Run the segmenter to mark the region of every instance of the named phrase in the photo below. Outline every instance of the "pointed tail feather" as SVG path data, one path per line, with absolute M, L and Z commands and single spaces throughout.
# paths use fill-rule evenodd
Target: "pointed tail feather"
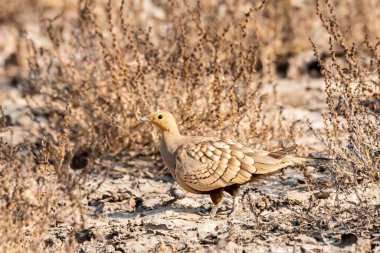
M 259 150 L 252 152 L 246 154 L 254 159 L 254 165 L 257 171 L 253 174 L 260 175 L 267 175 L 275 173 L 286 167 L 296 165 L 302 165 L 312 161 L 319 160 L 332 160 L 328 158 L 317 158 L 313 157 L 311 158 L 301 157 L 297 157 L 288 155 L 286 151 L 280 151 L 270 152 Z
M 277 152 L 274 156 L 273 153 L 267 153 L 266 155 L 260 154 L 262 155 L 257 155 L 253 157 L 255 161 L 254 165 L 257 170 L 255 173 L 260 175 L 267 174 L 271 174 L 284 168 L 289 166 L 296 165 L 301 165 L 305 163 L 310 160 L 307 158 L 303 158 L 295 157 L 287 155 L 280 156 Z

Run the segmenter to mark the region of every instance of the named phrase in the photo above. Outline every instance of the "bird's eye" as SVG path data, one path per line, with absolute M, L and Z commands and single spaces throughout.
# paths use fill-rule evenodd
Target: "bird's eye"
M 158 115 L 158 119 L 162 119 L 163 117 L 163 115 Z

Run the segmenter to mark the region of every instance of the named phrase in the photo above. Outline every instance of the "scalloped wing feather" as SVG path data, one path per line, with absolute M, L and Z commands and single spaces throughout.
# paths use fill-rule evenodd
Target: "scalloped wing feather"
M 236 184 L 243 184 L 249 182 L 255 174 L 261 175 L 265 174 L 269 174 L 291 165 L 303 163 L 298 158 L 290 157 L 278 152 L 272 153 L 265 151 L 251 149 L 233 141 L 215 138 L 199 137 L 194 137 L 177 149 L 176 156 L 176 166 L 175 170 L 176 176 L 180 178 L 182 183 L 194 191 L 205 192 Z

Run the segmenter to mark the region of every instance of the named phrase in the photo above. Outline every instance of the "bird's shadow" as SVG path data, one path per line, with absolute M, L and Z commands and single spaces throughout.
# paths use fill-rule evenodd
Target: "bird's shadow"
M 155 210 L 153 206 L 152 209 L 137 210 L 137 211 L 129 213 L 123 213 L 111 214 L 108 216 L 112 218 L 129 219 L 133 219 L 139 217 L 146 217 L 151 216 L 158 215 L 167 211 L 171 211 L 176 213 L 179 214 L 185 214 L 183 213 L 190 214 L 196 214 L 202 217 L 207 217 L 210 215 L 207 213 L 202 213 L 200 212 L 200 208 L 193 208 L 173 207 L 157 207 L 159 208 Z
M 149 208 L 141 208 L 143 207 L 137 208 L 134 212 L 128 213 L 121 213 L 109 214 L 108 216 L 112 218 L 129 219 L 133 219 L 139 217 L 144 217 L 158 215 L 167 211 L 171 211 L 180 214 L 195 214 L 200 216 L 201 217 L 209 217 L 211 208 L 212 207 L 206 208 L 202 206 L 198 207 L 185 207 L 175 206 L 171 205 L 178 199 L 175 198 L 170 200 L 169 200 L 161 204 L 154 205 L 153 207 Z

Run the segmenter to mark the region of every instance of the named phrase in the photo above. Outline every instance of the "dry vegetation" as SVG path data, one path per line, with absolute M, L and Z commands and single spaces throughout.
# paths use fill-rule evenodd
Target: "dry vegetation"
M 17 88 L 24 105 L 11 107 L 23 111 L 23 117 L 5 106 L 7 100 L 12 100 L 12 94 L 1 96 L 0 137 L 0 251 L 81 250 L 83 241 L 91 241 L 95 235 L 85 229 L 91 200 L 112 173 L 118 160 L 132 162 L 133 168 L 124 167 L 124 174 L 138 186 L 138 177 L 148 178 L 150 185 L 164 180 L 165 174 L 157 154 L 157 131 L 138 122 L 140 115 L 159 109 L 170 109 L 178 118 L 183 133 L 222 136 L 232 138 L 255 148 L 272 149 L 287 149 L 304 156 L 317 151 L 332 159 L 309 168 L 297 168 L 296 173 L 302 176 L 302 191 L 306 198 L 304 204 L 290 195 L 274 198 L 264 192 L 248 187 L 243 195 L 244 211 L 254 215 L 244 223 L 228 229 L 232 232 L 223 240 L 246 246 L 271 234 L 278 236 L 288 235 L 286 244 L 299 235 L 314 237 L 322 245 L 328 244 L 326 237 L 339 235 L 340 247 L 355 244 L 354 250 L 379 250 L 380 222 L 379 184 L 380 176 L 380 37 L 379 1 L 298 1 L 128 1 L 46 1 L 18 1 L 7 11 L 0 11 L 1 34 L 15 34 L 14 48 L 1 50 L 0 77 Z M 318 111 L 323 117 L 323 128 L 315 127 L 309 120 L 291 121 L 284 112 L 287 105 L 280 103 L 279 81 L 289 80 L 288 85 L 298 86 L 308 78 L 324 78 L 325 87 L 319 96 L 325 100 L 325 110 Z M 142 213 L 149 208 L 146 199 L 131 192 L 102 197 L 97 202 L 111 198 L 113 202 L 128 200 L 127 213 Z M 200 240 L 197 245 L 178 246 L 168 237 L 160 237 L 155 251 L 189 251 L 201 249 L 203 245 L 219 243 L 214 239 Z M 125 228 L 128 232 L 127 240 L 142 232 L 140 222 L 131 218 Z M 309 147 L 297 139 L 305 135 L 315 136 L 324 149 Z M 66 233 L 59 243 L 49 239 L 60 228 Z M 267 212 L 279 212 L 275 219 L 268 221 Z M 296 197 L 300 188 L 288 188 Z M 144 167 L 137 162 L 144 159 L 150 161 Z M 104 249 L 95 243 L 94 250 Z M 121 252 L 129 250 L 119 245 Z M 355 243 L 358 238 L 368 241 Z M 25 5 L 22 12 L 16 10 Z M 157 166 L 146 169 L 149 164 Z

